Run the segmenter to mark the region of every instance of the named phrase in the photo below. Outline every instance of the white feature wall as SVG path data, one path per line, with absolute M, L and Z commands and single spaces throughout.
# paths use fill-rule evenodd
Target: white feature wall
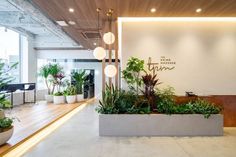
M 158 72 L 158 76 L 163 84 L 160 86 L 170 86 L 174 87 L 177 95 L 184 95 L 186 91 L 192 91 L 200 95 L 236 95 L 236 22 L 181 22 L 177 21 L 173 22 L 158 22 L 123 22 L 122 25 L 121 53 L 122 69 L 124 69 L 129 58 L 133 56 L 142 59 L 147 63 L 148 57 L 152 57 L 153 62 L 159 62 L 161 55 L 171 59 L 176 62 L 175 69 L 170 71 L 164 71 Z

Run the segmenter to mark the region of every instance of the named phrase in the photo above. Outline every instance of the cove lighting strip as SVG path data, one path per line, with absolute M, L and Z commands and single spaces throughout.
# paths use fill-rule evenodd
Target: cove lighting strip
M 93 99 L 88 101 L 87 102 L 82 104 L 78 107 L 73 110 L 64 116 L 60 118 L 47 127 L 41 131 L 37 133 L 18 146 L 4 155 L 2 156 L 5 157 L 16 157 L 24 155 L 27 151 L 33 147 L 49 135 L 59 127 L 67 121 L 73 116 L 84 108 L 89 102 L 93 101 Z
M 236 22 L 236 17 L 118 17 L 118 48 L 119 56 L 121 56 L 122 46 L 122 23 L 129 22 Z
M 119 17 L 118 20 L 118 22 L 179 22 L 197 22 L 236 22 L 236 17 Z

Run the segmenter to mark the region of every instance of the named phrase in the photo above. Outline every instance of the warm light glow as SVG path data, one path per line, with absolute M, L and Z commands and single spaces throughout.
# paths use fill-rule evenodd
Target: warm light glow
M 155 13 L 156 12 L 156 8 L 151 8 L 150 11 L 151 13 Z
M 112 32 L 108 32 L 104 34 L 103 37 L 104 42 L 109 45 L 114 43 L 115 41 L 115 36 Z
M 115 76 L 117 72 L 117 70 L 115 66 L 113 65 L 107 65 L 105 68 L 105 74 L 107 77 L 111 77 L 110 78 Z
M 49 135 L 59 127 L 67 121 L 73 116 L 80 111 L 91 101 L 93 101 L 93 98 L 85 103 L 81 104 L 81 105 L 64 116 L 53 123 L 34 135 L 18 146 L 4 155 L 2 156 L 5 157 L 11 157 L 16 156 L 14 157 L 21 156 L 27 152 L 30 149 L 38 143 Z
M 195 12 L 199 13 L 203 10 L 200 8 L 199 8 L 195 10 L 197 11 Z
M 184 22 L 216 22 L 236 22 L 236 17 L 119 17 L 118 20 L 118 22 L 177 22 L 175 21 Z
M 74 11 L 74 9 L 73 8 L 69 8 L 69 12 L 73 13 Z
M 94 57 L 99 60 L 101 60 L 105 58 L 106 56 L 106 52 L 104 48 L 100 47 L 96 47 L 93 52 Z

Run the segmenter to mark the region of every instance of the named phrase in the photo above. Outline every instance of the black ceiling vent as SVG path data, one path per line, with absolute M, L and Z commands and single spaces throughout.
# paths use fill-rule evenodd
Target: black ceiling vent
M 85 39 L 100 39 L 101 37 L 101 33 L 96 31 L 83 31 L 82 34 L 83 35 Z

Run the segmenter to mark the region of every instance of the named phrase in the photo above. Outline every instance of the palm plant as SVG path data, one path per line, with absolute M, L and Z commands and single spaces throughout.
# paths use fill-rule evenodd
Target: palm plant
M 152 111 L 154 111 L 156 108 L 156 97 L 154 87 L 162 83 L 157 81 L 159 81 L 159 79 L 156 79 L 156 77 L 157 75 L 152 76 L 151 74 L 147 74 L 144 76 L 142 76 L 142 78 L 144 85 L 144 90 L 142 92 L 147 99 L 150 105 Z
M 72 72 L 72 76 L 71 74 L 73 80 L 75 81 L 75 85 L 77 90 L 77 94 L 82 94 L 83 92 L 83 85 L 86 79 L 86 75 L 87 76 L 85 71 L 83 70 L 84 71 L 75 72 L 77 71 Z
M 49 64 L 42 66 L 40 69 L 39 75 L 44 78 L 44 79 L 48 92 L 49 96 L 51 94 L 49 80 L 48 79 L 50 75 L 50 69 L 51 65 Z

